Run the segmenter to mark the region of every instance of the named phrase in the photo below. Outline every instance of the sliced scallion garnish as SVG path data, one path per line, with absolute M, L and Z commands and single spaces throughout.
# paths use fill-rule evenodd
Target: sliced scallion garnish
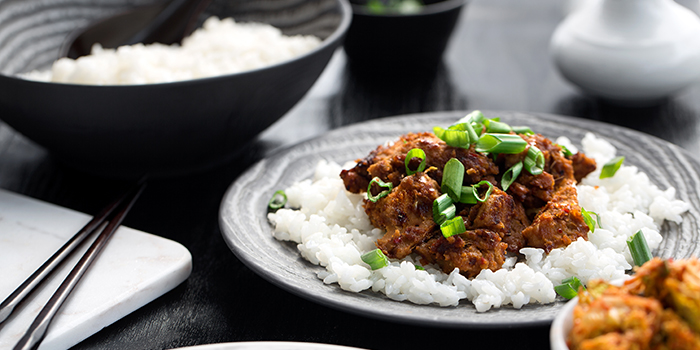
M 378 177 L 374 177 L 370 182 L 368 186 L 367 193 L 369 201 L 375 202 L 385 196 L 388 195 L 393 188 L 393 183 L 389 182 L 387 183 L 383 181 Z M 377 184 L 379 187 L 386 188 L 376 195 L 372 195 L 371 189 L 373 184 Z
M 640 229 L 633 235 L 627 239 L 627 244 L 634 262 L 638 266 L 642 266 L 646 262 L 652 259 L 652 255 L 644 235 Z
M 584 221 L 590 229 L 590 233 L 595 231 L 596 221 L 599 227 L 602 227 L 600 223 L 600 218 L 598 214 L 594 212 L 590 211 L 588 211 L 582 207 L 581 208 L 581 213 Z M 597 220 L 595 221 L 593 220 L 592 215 L 596 216 Z
M 361 260 L 369 265 L 372 270 L 376 270 L 388 266 L 389 262 L 388 259 L 381 249 L 377 248 L 362 255 Z
M 463 180 L 465 172 L 464 165 L 460 161 L 455 158 L 451 158 L 444 166 L 441 187 L 441 192 L 448 194 L 452 200 L 456 202 L 460 199 Z
M 444 237 L 446 238 L 466 232 L 466 228 L 463 220 L 461 216 L 457 216 L 447 221 L 440 225 L 440 229 Z
M 511 133 L 512 129 L 508 124 L 501 122 L 493 120 L 487 120 L 483 123 L 486 127 L 486 131 L 489 133 L 499 133 L 506 134 Z
M 508 169 L 503 175 L 501 181 L 501 186 L 505 192 L 511 184 L 517 179 L 521 172 L 523 167 L 523 163 L 522 161 L 515 164 Z
M 585 289 L 585 287 L 577 277 L 574 276 L 569 278 L 562 280 L 562 284 L 558 285 L 554 287 L 556 293 L 563 297 L 567 299 L 572 299 L 577 296 L 579 288 Z
M 577 293 L 570 284 L 561 284 L 554 287 L 555 292 L 559 295 L 567 299 L 572 299 L 577 296 Z
M 454 127 L 454 125 L 446 129 L 437 126 L 432 129 L 435 135 L 449 145 L 449 146 L 463 148 L 468 148 L 470 144 L 470 138 L 469 134 L 463 124 L 456 124 L 461 126 Z
M 462 188 L 459 202 L 461 203 L 468 204 L 474 204 L 478 203 L 477 196 L 472 186 L 462 186 Z
M 282 190 L 277 190 L 273 195 L 270 200 L 268 204 L 268 208 L 273 211 L 275 211 L 283 207 L 286 203 L 288 199 L 285 192 Z
M 476 144 L 476 151 L 479 152 L 515 154 L 523 152 L 527 146 L 527 142 L 517 135 L 509 134 L 502 134 L 484 133 L 479 139 Z
M 599 178 L 602 179 L 606 178 L 613 177 L 618 170 L 621 166 L 624 161 L 625 157 L 623 156 L 619 156 L 614 158 L 605 164 L 602 169 Z
M 423 149 L 415 148 L 410 150 L 407 154 L 405 158 L 405 168 L 407 175 L 412 175 L 417 172 L 421 172 L 425 170 L 426 164 L 426 155 Z M 410 169 L 409 164 L 413 158 L 418 158 L 422 160 L 416 170 Z
M 489 197 L 493 190 L 493 184 L 485 180 L 484 180 L 476 184 L 469 186 L 462 186 L 461 194 L 459 202 L 466 204 L 476 204 L 479 202 L 485 202 Z M 482 197 L 479 196 L 479 188 L 483 185 L 489 186 L 487 190 Z
M 433 201 L 433 218 L 436 224 L 440 225 L 447 220 L 451 219 L 455 216 L 456 212 L 456 208 L 452 199 L 445 193 Z
M 493 184 L 488 181 L 484 180 L 483 180 L 478 183 L 472 186 L 474 194 L 475 194 L 477 201 L 481 202 L 485 202 L 489 197 L 493 190 Z M 479 188 L 483 186 L 484 185 L 488 186 L 488 188 L 483 197 L 479 197 L 478 192 Z
M 561 149 L 565 157 L 569 157 L 573 155 L 573 151 L 572 153 L 566 146 L 559 144 L 557 144 Z
M 476 132 L 472 123 L 464 123 L 464 128 L 467 133 L 469 136 L 470 140 L 470 144 L 476 143 L 479 137 Z
M 483 124 L 487 119 L 483 114 L 482 112 L 478 110 L 474 110 L 458 121 L 458 123 L 476 123 Z
M 562 280 L 562 283 L 570 284 L 577 292 L 580 288 L 583 288 L 585 291 L 585 285 L 584 287 L 580 280 L 580 279 L 575 276 L 573 276 Z
M 534 132 L 529 127 L 525 126 L 512 126 L 512 131 L 516 133 L 517 134 L 534 135 Z
M 540 175 L 543 171 L 545 163 L 545 159 L 543 154 L 536 146 L 532 145 L 528 149 L 526 158 L 523 160 L 525 169 L 532 175 Z
M 479 136 L 483 131 L 484 127 L 484 123 L 488 120 L 481 111 L 475 110 L 459 120 L 456 124 L 463 123 L 470 125 L 471 129 L 474 133 L 470 133 L 471 143 L 475 143 Z

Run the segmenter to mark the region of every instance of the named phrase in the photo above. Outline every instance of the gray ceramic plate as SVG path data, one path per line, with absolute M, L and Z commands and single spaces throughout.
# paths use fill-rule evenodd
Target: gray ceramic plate
M 354 293 L 344 291 L 336 285 L 326 285 L 315 276 L 323 268 L 309 263 L 301 258 L 294 244 L 275 240 L 272 236 L 272 228 L 266 217 L 266 205 L 274 191 L 287 188 L 293 183 L 311 177 L 316 163 L 321 159 L 331 160 L 341 164 L 364 156 L 378 145 L 411 131 L 426 131 L 437 125 L 446 127 L 467 113 L 456 111 L 404 116 L 370 121 L 337 129 L 319 137 L 282 150 L 254 165 L 239 177 L 226 193 L 220 209 L 220 223 L 224 239 L 237 257 L 258 274 L 280 287 L 310 300 L 345 311 L 395 322 L 461 328 L 494 328 L 517 327 L 550 324 L 565 302 L 561 301 L 548 305 L 529 305 L 520 309 L 506 307 L 479 314 L 467 300 L 456 307 L 423 306 L 390 300 L 381 294 L 372 292 Z M 562 135 L 568 136 L 576 145 L 589 130 L 610 141 L 618 150 L 618 154 L 626 156 L 626 163 L 635 165 L 645 172 L 662 190 L 673 185 L 677 190 L 677 197 L 692 204 L 681 225 L 665 224 L 662 230 L 666 240 L 654 255 L 681 258 L 697 255 L 700 217 L 700 162 L 678 147 L 654 137 L 631 130 L 598 122 L 567 117 L 509 112 L 485 112 L 487 117 L 500 116 L 504 122 L 514 125 L 528 125 L 536 132 L 552 138 Z

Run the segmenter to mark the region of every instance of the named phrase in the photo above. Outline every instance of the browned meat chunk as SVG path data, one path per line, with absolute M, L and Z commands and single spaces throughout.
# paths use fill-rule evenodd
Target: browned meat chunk
M 501 268 L 505 260 L 505 253 L 507 245 L 501 241 L 499 234 L 489 230 L 478 229 L 468 231 L 462 234 L 446 238 L 439 234 L 416 248 L 416 252 L 421 255 L 423 264 L 435 263 L 446 273 L 452 272 L 455 268 L 459 268 L 461 274 L 471 279 L 479 274 L 481 270 L 488 269 L 495 271 Z
M 410 254 L 416 246 L 431 237 L 437 227 L 432 217 L 432 208 L 433 202 L 440 194 L 437 182 L 421 172 L 404 178 L 399 185 L 386 196 L 374 203 L 370 201 L 365 201 L 365 210 L 374 226 L 386 230 L 386 234 L 378 240 L 377 246 L 383 250 L 386 255 L 392 258 L 402 258 Z
M 416 148 L 422 149 L 426 154 L 426 160 L 427 168 L 435 167 L 427 174 L 440 184 L 442 180 L 442 170 L 447 161 L 454 157 L 464 164 L 466 170 L 465 179 L 465 184 L 473 184 L 485 179 L 493 179 L 498 173 L 498 167 L 487 157 L 480 153 L 475 152 L 473 148 L 467 149 L 451 147 L 431 133 L 424 133 L 411 133 L 404 135 L 392 144 L 387 146 L 380 146 L 369 154 L 366 158 L 359 160 L 357 165 L 351 169 L 342 171 L 341 176 L 348 191 L 355 193 L 360 193 L 366 191 L 368 185 L 372 178 L 377 177 L 386 182 L 392 182 L 396 187 L 405 175 L 405 156 L 411 149 Z
M 463 213 L 467 218 L 466 225 L 467 229 L 486 229 L 498 233 L 502 239 L 508 246 L 508 250 L 512 252 L 516 252 L 525 245 L 525 240 L 522 235 L 522 230 L 530 224 L 530 222 L 525 214 L 523 206 L 509 195 L 498 188 L 494 188 L 492 193 L 486 201 L 475 205 L 468 209 L 468 213 Z
M 549 139 L 539 134 L 533 135 L 524 135 L 523 137 L 528 143 L 528 144 L 536 146 L 543 154 L 545 159 L 545 164 L 544 171 L 552 175 L 557 183 L 564 179 L 574 179 L 574 171 L 571 161 L 565 157 L 560 146 L 554 143 Z
M 570 160 L 571 159 L 574 171 L 574 176 L 577 182 L 580 182 L 583 178 L 596 169 L 596 164 L 595 160 L 586 156 L 582 153 L 579 152 L 571 156 Z
M 576 189 L 574 185 L 576 180 L 571 179 L 565 181 L 560 184 L 552 199 L 538 214 L 531 225 L 523 230 L 522 234 L 526 240 L 526 245 L 530 247 L 542 248 L 548 253 L 553 249 L 567 246 L 579 237 L 582 237 L 587 240 L 587 234 L 589 230 L 583 219 L 580 206 L 578 204 Z
M 554 179 L 551 174 L 544 172 L 538 175 L 533 175 L 523 170 L 518 178 L 508 189 L 508 193 L 522 203 L 527 208 L 539 208 L 545 205 L 551 199 L 554 192 Z
M 550 201 L 555 190 L 558 182 L 564 179 L 573 179 L 574 171 L 571 161 L 564 156 L 559 146 L 551 142 L 552 141 L 539 134 L 533 135 L 520 135 L 529 145 L 537 147 L 543 154 L 545 161 L 544 172 L 538 175 L 533 175 L 523 169 L 519 177 L 508 189 L 508 193 L 521 202 L 527 210 L 540 208 Z M 500 155 L 499 162 L 503 164 L 503 171 L 504 171 L 527 157 L 528 149 L 518 154 L 508 154 Z

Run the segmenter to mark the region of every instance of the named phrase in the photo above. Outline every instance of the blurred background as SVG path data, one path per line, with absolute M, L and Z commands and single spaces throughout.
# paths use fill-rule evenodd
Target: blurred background
M 700 129 L 700 84 L 695 84 L 668 99 L 647 107 L 629 107 L 607 102 L 581 93 L 576 86 L 564 79 L 553 64 L 549 48 L 551 35 L 570 10 L 585 0 L 567 1 L 534 0 L 525 2 L 514 0 L 469 1 L 464 8 L 445 52 L 444 58 L 434 71 L 405 71 L 397 77 L 359 71 L 349 65 L 343 52 L 338 53 L 309 96 L 269 131 L 297 128 L 298 132 L 306 132 L 310 136 L 326 128 L 333 128 L 349 123 L 386 116 L 433 111 L 467 109 L 508 110 L 550 113 L 604 121 L 633 128 L 657 136 L 689 150 L 700 150 L 700 139 L 695 137 Z M 323 119 L 309 123 L 300 120 L 311 115 L 324 115 Z M 664 128 L 662 124 L 684 125 L 678 128 Z M 685 1 L 690 7 L 697 2 Z M 268 140 L 277 145 L 281 140 Z M 317 113 L 322 108 L 326 113 Z

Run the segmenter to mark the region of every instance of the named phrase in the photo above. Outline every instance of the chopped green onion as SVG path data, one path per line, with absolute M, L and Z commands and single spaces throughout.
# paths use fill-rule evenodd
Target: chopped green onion
M 501 181 L 501 186 L 505 192 L 513 182 L 517 179 L 521 172 L 523 167 L 523 163 L 522 161 L 515 164 L 508 169 L 503 175 Z
M 542 173 L 545 163 L 545 159 L 543 154 L 538 148 L 532 145 L 528 149 L 526 158 L 524 160 L 524 167 L 530 174 L 534 175 L 538 175 Z
M 462 188 L 459 202 L 461 203 L 468 204 L 474 204 L 478 203 L 477 196 L 472 186 L 462 186 Z
M 468 132 L 462 127 L 453 128 L 452 125 L 450 128 L 446 129 L 437 126 L 433 128 L 434 134 L 450 146 L 464 148 L 468 148 L 470 144 L 470 138 Z
M 361 260 L 369 265 L 372 270 L 376 270 L 388 266 L 389 262 L 387 257 L 384 254 L 381 249 L 377 248 L 362 255 Z
M 449 145 L 455 147 L 467 148 L 478 139 L 478 137 L 471 123 L 457 123 L 448 127 L 448 129 L 444 129 L 440 127 L 434 127 L 433 130 L 436 136 L 447 143 Z
M 288 199 L 285 192 L 282 190 L 277 190 L 273 195 L 268 204 L 268 208 L 273 211 L 275 211 L 283 207 L 286 203 Z
M 444 237 L 446 238 L 466 232 L 466 228 L 463 220 L 461 216 L 457 216 L 447 221 L 440 225 L 440 229 Z
M 613 177 L 618 170 L 621 166 L 625 159 L 625 157 L 623 156 L 619 156 L 614 158 L 604 165 L 601 171 L 599 178 L 602 179 L 606 178 Z
M 475 143 L 479 136 L 483 131 L 484 127 L 484 123 L 488 120 L 479 110 L 475 110 L 459 120 L 456 124 L 462 123 L 469 124 L 474 132 L 472 135 L 470 132 L 471 142 Z
M 475 194 L 476 198 L 479 202 L 485 202 L 489 197 L 493 190 L 493 184 L 488 181 L 484 180 L 483 180 L 478 183 L 472 186 L 474 194 Z M 488 187 L 487 191 L 486 192 L 482 198 L 478 196 L 478 189 L 483 185 L 487 185 Z
M 474 143 L 478 140 L 479 136 L 476 132 L 472 124 L 473 123 L 464 123 L 464 128 L 467 133 L 469 136 L 470 140 L 470 144 Z
M 576 276 L 573 276 L 562 280 L 563 285 L 564 284 L 569 284 L 577 291 L 581 288 L 583 288 L 585 291 L 585 287 L 581 282 Z
M 478 110 L 474 110 L 458 121 L 458 123 L 478 123 L 483 124 L 487 119 L 483 114 L 482 112 Z
M 456 202 L 460 199 L 463 180 L 465 169 L 463 164 L 455 158 L 451 158 L 444 166 L 441 187 L 441 192 L 446 193 Z
M 641 230 L 639 230 L 627 240 L 627 244 L 634 262 L 638 266 L 642 266 L 646 262 L 652 259 L 652 255 L 644 235 Z
M 493 120 L 487 120 L 483 123 L 486 127 L 486 131 L 490 133 L 501 133 L 506 134 L 511 133 L 512 129 L 508 124 L 501 122 Z
M 567 299 L 572 299 L 577 296 L 577 293 L 570 284 L 562 284 L 554 287 L 555 292 L 559 295 Z
M 384 197 L 384 196 L 388 195 L 393 188 L 393 183 L 389 182 L 387 183 L 383 182 L 380 178 L 374 177 L 370 182 L 368 186 L 367 193 L 369 200 L 376 203 L 379 199 Z M 376 184 L 381 187 L 386 189 L 382 191 L 375 196 L 371 192 L 372 184 Z
M 407 175 L 412 175 L 417 172 L 421 172 L 425 170 L 426 164 L 426 155 L 423 149 L 415 148 L 410 150 L 407 154 L 405 158 L 405 168 Z M 409 168 L 409 164 L 413 158 L 418 158 L 422 160 L 419 165 L 415 171 Z
M 515 154 L 523 152 L 527 146 L 527 142 L 517 135 L 509 134 L 498 134 L 486 133 L 480 137 L 476 144 L 476 151 L 479 152 L 498 153 Z
M 517 134 L 534 135 L 534 132 L 529 127 L 525 126 L 512 126 L 512 131 L 516 133 Z
M 419 265 L 414 265 L 416 270 L 420 270 L 425 271 L 425 268 L 423 266 Z
M 485 202 L 493 191 L 493 185 L 489 182 L 484 180 L 476 184 L 469 186 L 462 186 L 461 194 L 459 202 L 466 204 L 476 204 L 479 202 Z M 486 185 L 489 187 L 483 197 L 479 197 L 479 189 L 482 185 Z
M 597 221 L 598 227 L 602 227 L 600 222 L 600 218 L 598 214 L 594 212 L 585 210 L 582 206 L 581 208 L 581 213 L 583 217 L 584 222 L 586 223 L 590 230 L 590 232 L 594 232 L 595 231 L 595 227 L 596 221 Z M 598 219 L 594 221 L 591 215 L 595 215 Z
M 585 287 L 577 277 L 573 276 L 563 280 L 561 284 L 554 287 L 556 293 L 563 297 L 567 299 L 571 299 L 577 296 L 579 288 L 583 288 L 585 291 Z
M 566 146 L 559 144 L 556 145 L 558 146 L 562 149 L 562 153 L 563 153 L 565 157 L 569 157 L 573 155 L 573 151 L 572 153 Z
M 456 212 L 456 208 L 453 203 L 452 199 L 445 193 L 433 201 L 433 218 L 436 224 L 440 225 L 447 220 L 454 218 Z

